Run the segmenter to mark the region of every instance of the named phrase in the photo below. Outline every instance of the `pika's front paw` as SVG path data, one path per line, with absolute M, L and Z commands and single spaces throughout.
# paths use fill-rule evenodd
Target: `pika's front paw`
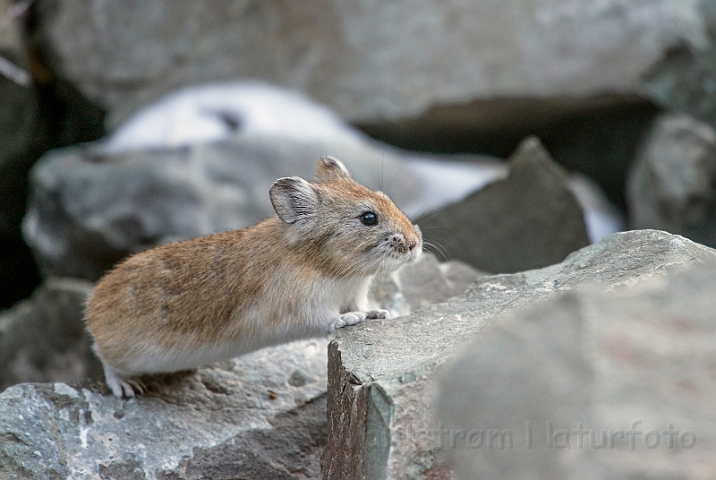
M 366 318 L 371 319 L 391 319 L 389 311 L 381 309 L 374 309 L 367 312 L 366 313 Z
M 367 313 L 359 311 L 355 311 L 353 312 L 348 312 L 341 315 L 332 321 L 332 322 L 329 326 L 329 333 L 334 333 L 337 329 L 357 324 L 365 320 Z

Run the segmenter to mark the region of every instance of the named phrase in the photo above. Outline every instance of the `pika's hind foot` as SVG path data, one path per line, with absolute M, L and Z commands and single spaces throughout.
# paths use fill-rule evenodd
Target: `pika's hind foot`
M 106 383 L 116 397 L 121 398 L 134 398 L 137 394 L 144 395 L 146 388 L 142 381 L 136 378 L 130 379 L 124 378 L 113 368 L 103 362 Z

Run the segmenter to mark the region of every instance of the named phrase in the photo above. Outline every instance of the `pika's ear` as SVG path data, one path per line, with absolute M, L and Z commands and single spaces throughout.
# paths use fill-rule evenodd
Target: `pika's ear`
M 319 183 L 340 179 L 350 179 L 351 175 L 341 161 L 329 156 L 321 156 L 319 159 L 316 172 L 315 181 Z
M 299 177 L 285 177 L 275 181 L 270 190 L 270 198 L 275 211 L 280 219 L 287 224 L 293 224 L 300 220 L 306 219 L 312 216 L 316 213 L 318 204 L 318 197 L 312 185 L 308 182 Z

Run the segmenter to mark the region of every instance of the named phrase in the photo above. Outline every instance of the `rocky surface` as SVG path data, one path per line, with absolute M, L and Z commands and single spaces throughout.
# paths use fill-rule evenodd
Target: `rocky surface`
M 630 289 L 619 289 L 608 294 L 591 290 L 574 290 L 510 316 L 464 347 L 441 378 L 437 409 L 441 427 L 442 445 L 451 456 L 460 479 L 489 478 L 612 479 L 656 478 L 702 479 L 716 477 L 716 418 L 713 414 L 713 402 L 716 397 L 715 353 L 716 268 L 712 267 L 653 278 Z
M 547 266 L 561 261 L 570 253 L 589 244 L 584 214 L 568 183 L 567 173 L 552 160 L 537 138 L 525 139 L 509 160 L 509 173 L 506 179 L 495 182 L 472 194 L 465 199 L 428 214 L 418 220 L 426 240 L 444 250 L 449 257 L 466 262 L 481 270 L 496 273 L 509 273 Z
M 627 193 L 631 228 L 655 228 L 683 235 L 695 241 L 716 248 L 716 130 L 709 125 L 682 114 L 664 114 L 657 119 L 637 156 L 627 184 Z
M 434 303 L 438 303 L 465 292 L 474 281 L 485 274 L 476 270 L 468 265 L 458 261 L 451 261 L 440 263 L 432 253 L 424 253 L 416 262 L 405 266 L 394 272 L 387 274 L 380 274 L 375 278 L 369 293 L 369 299 L 375 304 L 391 312 L 391 318 L 396 318 Z
M 319 470 L 317 458 L 325 441 L 325 417 L 322 405 L 325 388 L 325 341 L 313 341 L 268 349 L 192 373 L 154 378 L 147 396 L 128 401 L 113 398 L 103 383 L 71 387 L 64 384 L 24 384 L 8 388 L 0 397 L 0 477 L 85 479 L 101 477 L 118 479 L 153 478 L 172 479 L 231 478 L 249 471 L 247 478 L 316 478 Z
M 319 458 L 326 441 L 326 340 L 300 342 L 267 349 L 191 372 L 145 377 L 149 394 L 129 401 L 114 398 L 102 381 L 86 381 L 74 386 L 63 383 L 15 385 L 0 394 L 0 478 L 21 478 L 34 479 L 57 478 L 87 479 L 100 477 L 117 479 L 156 478 L 164 480 L 212 478 L 250 478 L 307 479 L 320 477 Z M 457 262 L 440 264 L 429 253 L 415 264 L 382 277 L 373 286 L 371 295 L 375 303 L 396 313 L 409 313 L 413 308 L 461 293 L 480 274 L 468 266 Z M 37 294 L 37 299 L 59 289 L 51 284 Z M 86 282 L 75 282 L 75 290 L 86 296 Z M 64 280 L 57 283 L 67 290 L 71 282 Z
M 101 365 L 90 350 L 91 340 L 83 325 L 84 305 L 92 290 L 92 285 L 85 281 L 69 279 L 49 279 L 28 299 L 15 305 L 12 309 L 0 313 L 0 391 L 14 384 L 24 382 L 77 382 L 89 377 L 96 377 L 102 373 Z
M 433 106 L 503 98 L 520 100 L 556 97 L 569 109 L 575 105 L 564 98 L 590 99 L 601 94 L 643 95 L 673 106 L 683 91 L 679 82 L 688 72 L 670 54 L 677 48 L 682 64 L 686 53 L 693 52 L 689 66 L 697 62 L 693 57 L 709 51 L 710 11 L 698 0 L 624 0 L 524 2 L 520 0 L 475 3 L 458 0 L 421 3 L 420 8 L 407 1 L 387 3 L 365 0 L 346 6 L 338 2 L 312 3 L 300 6 L 232 1 L 219 8 L 190 2 L 154 2 L 127 9 L 114 4 L 85 0 L 73 0 L 60 3 L 40 2 L 38 45 L 59 74 L 112 113 L 114 126 L 134 109 L 179 86 L 251 76 L 300 90 L 337 110 L 343 118 L 359 121 L 415 117 Z M 486 119 L 477 106 L 475 120 Z
M 434 435 L 437 424 L 435 417 L 436 372 L 459 351 L 458 346 L 473 336 L 486 334 L 493 323 L 499 323 L 500 315 L 516 311 L 539 300 L 554 298 L 579 286 L 588 285 L 603 291 L 621 291 L 636 287 L 645 281 L 687 266 L 704 265 L 716 267 L 716 251 L 680 237 L 657 231 L 643 230 L 616 234 L 571 255 L 562 263 L 538 270 L 479 278 L 464 295 L 390 321 L 369 321 L 337 334 L 329 347 L 328 420 L 328 440 L 323 455 L 324 479 L 349 478 L 449 478 L 450 470 L 440 452 L 439 436 Z M 503 405 L 509 406 L 510 398 L 502 398 Z

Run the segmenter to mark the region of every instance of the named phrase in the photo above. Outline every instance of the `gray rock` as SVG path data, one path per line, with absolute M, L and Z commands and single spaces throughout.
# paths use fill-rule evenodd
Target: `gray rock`
M 408 479 L 449 478 L 450 471 L 441 453 L 438 438 L 434 435 L 437 424 L 435 417 L 436 372 L 457 353 L 459 345 L 474 336 L 487 332 L 499 316 L 527 306 L 538 300 L 553 298 L 580 285 L 590 285 L 603 290 L 623 290 L 688 265 L 702 264 L 716 267 L 716 251 L 680 237 L 657 231 L 644 230 L 616 234 L 571 255 L 562 263 L 545 268 L 516 274 L 480 277 L 464 295 L 417 311 L 410 315 L 387 321 L 370 321 L 338 333 L 329 347 L 328 422 L 329 435 L 323 455 L 324 479 L 349 478 L 399 478 Z M 503 398 L 503 403 L 508 407 L 510 398 Z
M 86 281 L 67 279 L 49 279 L 27 300 L 0 314 L 0 391 L 11 385 L 23 382 L 77 382 L 100 374 L 102 370 L 99 362 L 90 350 L 91 338 L 83 326 L 84 305 L 92 289 L 92 285 Z
M 712 247 L 716 247 L 716 131 L 708 125 L 682 114 L 664 114 L 657 119 L 639 151 L 631 172 L 627 186 L 627 195 L 631 228 L 655 228 L 683 235 L 695 241 Z
M 560 0 L 526 3 L 521 0 L 476 3 L 457 0 L 437 3 L 385 2 L 362 0 L 348 7 L 339 2 L 328 2 L 319 8 L 228 2 L 221 7 L 185 1 L 142 4 L 128 10 L 116 4 L 82 0 L 39 3 L 39 46 L 57 72 L 112 113 L 114 126 L 140 106 L 182 85 L 238 78 L 255 78 L 304 91 L 352 121 L 376 121 L 418 116 L 435 105 L 464 105 L 471 101 L 509 99 L 519 101 L 552 98 L 566 106 L 563 113 L 575 104 L 570 99 L 589 101 L 600 94 L 648 96 L 671 106 L 681 90 L 664 88 L 665 79 L 686 77 L 684 66 L 671 63 L 667 54 L 679 45 L 692 52 L 710 51 L 708 10 L 697 0 L 653 0 L 647 4 L 620 0 Z M 474 120 L 488 126 L 495 116 L 480 114 L 504 105 L 487 102 L 469 111 Z M 515 120 L 524 119 L 524 108 L 516 108 Z
M 445 207 L 417 219 L 426 240 L 445 252 L 448 257 L 463 261 L 481 270 L 496 273 L 509 273 L 547 266 L 561 261 L 570 253 L 589 244 L 583 211 L 568 185 L 566 172 L 552 160 L 537 138 L 532 137 L 523 141 L 510 159 L 508 177 L 472 194 L 462 201 Z
M 318 156 L 330 153 L 343 160 L 358 181 L 374 189 L 384 188 L 400 206 L 410 199 L 419 200 L 419 181 L 401 165 L 402 155 L 369 143 L 353 142 L 299 142 L 278 136 L 242 135 L 235 138 L 178 149 L 131 151 L 108 155 L 97 144 L 51 151 L 37 163 L 32 172 L 32 195 L 23 226 L 25 239 L 32 248 L 44 275 L 68 276 L 96 280 L 120 258 L 158 244 L 249 226 L 274 214 L 267 192 L 278 177 L 294 175 L 312 179 Z
M 86 381 L 75 387 L 62 383 L 17 385 L 0 394 L 0 478 L 44 479 L 49 478 L 93 479 L 98 477 L 122 479 L 155 478 L 163 480 L 215 478 L 307 479 L 320 477 L 319 457 L 326 443 L 326 429 L 327 339 L 295 343 L 267 349 L 191 372 L 143 377 L 149 389 L 148 395 L 126 401 L 113 397 L 103 382 Z M 427 298 L 437 301 L 462 292 L 480 274 L 468 266 L 457 262 L 439 264 L 429 253 L 414 265 L 385 276 L 372 286 L 371 296 L 379 307 L 408 312 Z M 78 290 L 85 296 L 87 288 L 82 281 Z M 72 283 L 64 280 L 60 283 L 67 290 Z M 0 372 L 6 367 L 0 361 Z
M 649 96 L 654 102 L 668 110 L 686 113 L 716 127 L 716 100 L 713 95 L 716 90 L 716 50 L 713 46 L 716 38 L 716 13 L 710 1 L 701 2 L 700 19 L 707 28 L 711 44 L 710 48 L 694 48 L 686 42 L 676 42 L 665 51 L 661 61 L 652 66 L 644 76 L 644 83 Z
M 384 309 L 389 310 L 393 318 L 404 315 L 431 304 L 442 302 L 450 298 L 464 293 L 476 279 L 485 275 L 466 264 L 456 261 L 440 263 L 432 253 L 424 253 L 416 262 L 404 266 L 394 272 L 378 275 L 371 286 L 369 293 L 369 300 Z
M 714 375 L 716 331 L 714 316 L 716 309 L 716 269 L 712 266 L 707 270 L 697 268 L 644 282 L 636 288 L 605 293 L 580 288 L 508 316 L 463 349 L 441 376 L 438 406 L 442 446 L 450 454 L 460 479 L 488 478 L 611 479 L 657 478 L 699 479 L 716 477 L 716 418 L 713 413 L 716 384 Z
M 34 479 L 57 478 L 87 479 L 99 477 L 121 479 L 148 478 L 172 479 L 235 478 L 244 474 L 249 478 L 318 478 L 320 470 L 318 457 L 325 442 L 324 398 L 326 386 L 325 341 L 308 341 L 263 350 L 247 356 L 190 373 L 154 377 L 149 380 L 150 394 L 135 400 L 125 401 L 113 397 L 103 384 L 89 383 L 74 388 L 63 384 L 24 384 L 8 388 L 0 397 L 0 478 L 23 478 Z

